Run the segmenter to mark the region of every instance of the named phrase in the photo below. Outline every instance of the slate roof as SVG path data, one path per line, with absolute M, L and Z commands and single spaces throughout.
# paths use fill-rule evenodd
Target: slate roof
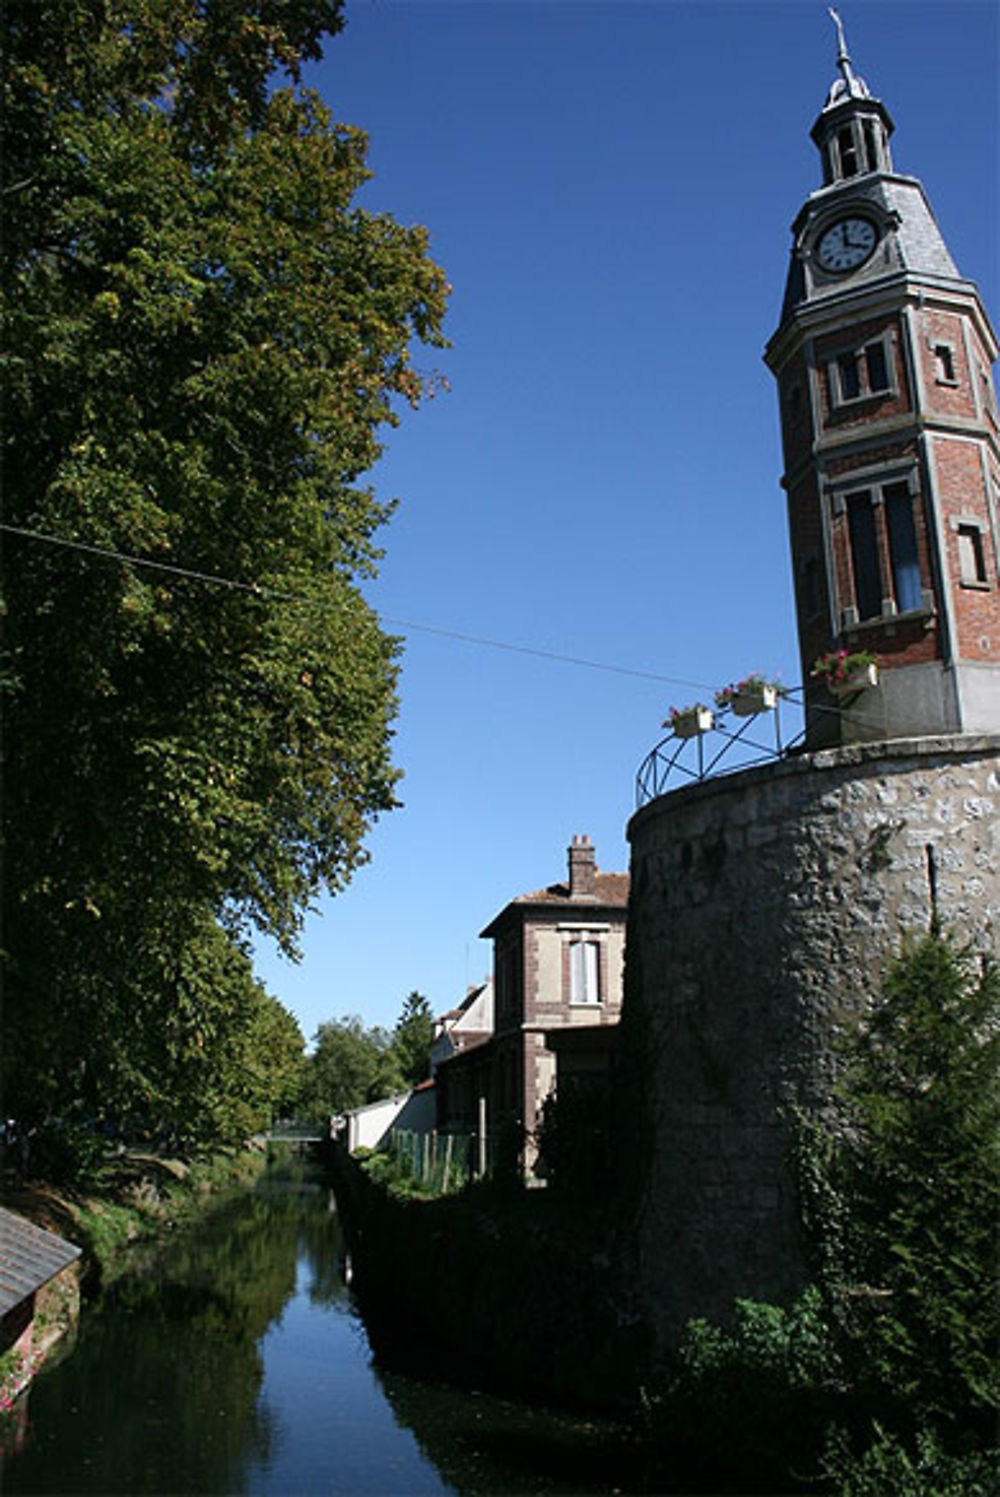
M 4 1315 L 73 1262 L 80 1255 L 81 1249 L 58 1236 L 5 1209 L 0 1208 L 0 1316 Z

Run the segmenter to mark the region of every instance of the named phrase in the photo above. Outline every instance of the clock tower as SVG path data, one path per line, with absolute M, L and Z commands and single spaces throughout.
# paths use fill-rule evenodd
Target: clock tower
M 895 172 L 890 154 L 891 116 L 853 69 L 839 16 L 832 11 L 838 34 L 837 76 L 811 133 L 822 160 L 823 185 L 809 196 L 792 227 L 793 245 L 779 327 L 764 353 L 778 386 L 799 640 L 806 691 L 807 743 L 811 749 L 851 741 L 1000 731 L 1000 431 L 991 368 L 998 346 L 976 287 L 956 269 L 918 179 Z M 877 682 L 839 699 L 811 670 L 818 657 L 837 650 L 874 653 L 879 666 Z

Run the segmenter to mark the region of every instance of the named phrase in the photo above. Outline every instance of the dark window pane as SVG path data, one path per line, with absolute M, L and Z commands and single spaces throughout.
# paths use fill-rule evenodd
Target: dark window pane
M 855 601 L 860 619 L 876 617 L 882 613 L 882 592 L 874 511 L 869 494 L 865 493 L 851 496 L 848 502 L 848 515 L 851 551 L 855 584 Z
M 881 341 L 867 346 L 865 351 L 868 377 L 868 387 L 871 392 L 883 391 L 889 388 L 889 382 L 885 346 Z
M 938 364 L 938 378 L 949 383 L 954 382 L 955 378 L 954 361 L 951 346 L 944 344 L 940 344 L 935 347 L 934 353 Z
M 985 583 L 987 579 L 986 564 L 982 533 L 977 527 L 969 525 L 958 525 L 957 536 L 961 581 L 968 583 Z
M 837 360 L 841 400 L 847 400 L 856 398 L 861 394 L 859 357 L 855 352 L 839 356 Z
M 894 593 L 897 609 L 902 612 L 921 608 L 921 578 L 912 500 L 907 485 L 898 483 L 885 490 L 886 518 Z

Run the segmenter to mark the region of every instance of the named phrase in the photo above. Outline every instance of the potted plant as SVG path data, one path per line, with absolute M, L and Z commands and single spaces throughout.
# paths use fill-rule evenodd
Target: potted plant
M 779 696 L 784 695 L 784 689 L 777 680 L 767 678 L 760 673 L 752 673 L 740 681 L 721 688 L 715 693 L 715 702 L 719 709 L 731 709 L 736 716 L 746 717 L 775 709 Z
M 691 738 L 711 730 L 714 725 L 714 710 L 701 702 L 696 703 L 682 708 L 671 708 L 668 719 L 662 725 L 670 727 L 677 738 Z
M 811 675 L 824 680 L 828 690 L 835 695 L 850 694 L 878 684 L 878 661 L 874 654 L 865 650 L 851 652 L 841 649 L 819 657 L 812 666 Z

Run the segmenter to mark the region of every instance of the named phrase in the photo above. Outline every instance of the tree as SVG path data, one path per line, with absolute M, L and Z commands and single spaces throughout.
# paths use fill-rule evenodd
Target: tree
M 434 1035 L 434 1022 L 429 1002 L 425 996 L 414 990 L 407 996 L 399 1019 L 393 1031 L 393 1047 L 399 1068 L 404 1079 L 411 1085 L 417 1085 L 430 1075 L 430 1056 Z
M 843 1336 L 845 1362 L 866 1405 L 919 1428 L 938 1428 L 946 1439 L 993 1430 L 1000 1393 L 995 1354 L 1000 1328 L 996 1275 L 996 1224 L 1000 1217 L 1000 970 L 993 961 L 960 953 L 948 939 L 932 936 L 921 941 L 891 968 L 882 1002 L 850 1041 L 842 1094 L 845 1130 L 832 1145 L 832 1171 L 840 1252 L 827 1271 L 827 1286 Z
M 306 1085 L 306 1110 L 310 1118 L 317 1120 L 381 1099 L 403 1089 L 403 1080 L 394 1055 L 390 1036 L 381 1028 L 366 1029 L 358 1015 L 344 1015 L 338 1020 L 331 1020 L 321 1024 L 316 1034 L 314 1051 L 309 1060 L 309 1073 Z
M 9 645 L 3 676 L 6 990 L 5 1105 L 30 1118 L 48 1109 L 127 1110 L 131 1098 L 158 1085 L 153 1058 L 176 1002 L 170 967 L 185 950 L 199 964 L 211 950 L 222 974 L 251 924 L 293 953 L 304 909 L 319 889 L 338 890 L 362 860 L 370 821 L 393 806 L 397 774 L 388 755 L 398 654 L 356 587 L 377 565 L 375 534 L 390 509 L 357 480 L 379 454 L 379 431 L 434 384 L 412 368 L 411 340 L 441 346 L 447 284 L 427 252 L 427 233 L 354 208 L 352 198 L 367 176 L 364 135 L 340 123 L 298 81 L 299 68 L 341 24 L 341 0 L 9 0 L 4 10 L 6 61 L 2 299 L 6 401 L 4 593 Z M 272 68 L 286 69 L 288 85 L 269 92 Z M 206 946 L 206 921 L 226 934 Z

